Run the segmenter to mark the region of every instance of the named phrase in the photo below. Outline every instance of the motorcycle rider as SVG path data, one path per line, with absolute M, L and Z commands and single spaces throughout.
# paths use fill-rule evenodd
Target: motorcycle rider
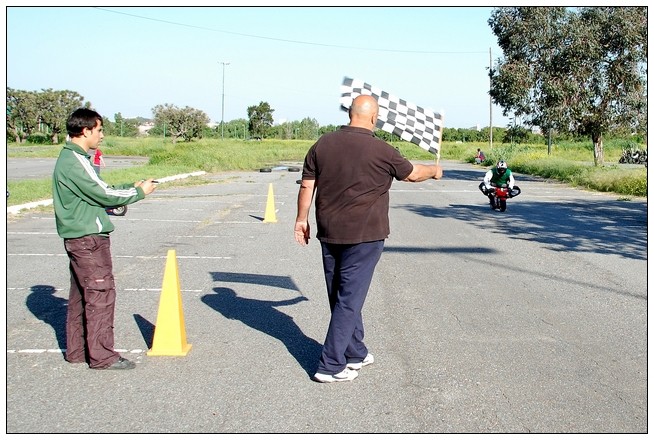
M 493 204 L 493 193 L 492 188 L 497 187 L 508 186 L 510 192 L 513 190 L 515 182 L 513 175 L 507 164 L 504 160 L 499 160 L 495 167 L 487 171 L 482 182 L 480 183 L 479 188 L 484 195 L 488 196 L 490 203 Z

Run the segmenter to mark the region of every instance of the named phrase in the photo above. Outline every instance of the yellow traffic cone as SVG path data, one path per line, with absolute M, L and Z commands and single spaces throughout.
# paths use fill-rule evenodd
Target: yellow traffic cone
M 270 182 L 269 187 L 267 202 L 266 209 L 263 222 L 266 223 L 273 223 L 277 222 L 275 208 L 274 196 L 273 191 L 273 186 Z
M 168 250 L 167 259 L 165 270 L 162 289 L 152 347 L 146 354 L 150 356 L 185 356 L 191 348 L 191 344 L 187 344 L 186 337 L 183 311 L 181 297 L 181 290 L 175 250 Z

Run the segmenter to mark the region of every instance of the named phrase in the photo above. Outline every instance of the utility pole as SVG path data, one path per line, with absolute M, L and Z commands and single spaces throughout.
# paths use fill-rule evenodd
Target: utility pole
M 219 64 L 222 64 L 222 104 L 221 125 L 221 139 L 224 139 L 224 100 L 225 94 L 224 92 L 225 88 L 224 84 L 225 78 L 225 66 L 231 64 L 228 62 L 219 62 Z

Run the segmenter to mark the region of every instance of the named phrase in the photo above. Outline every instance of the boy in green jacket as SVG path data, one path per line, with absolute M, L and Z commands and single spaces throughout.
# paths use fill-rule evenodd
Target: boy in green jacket
M 66 326 L 66 361 L 73 363 L 87 362 L 92 369 L 124 370 L 134 368 L 135 364 L 119 355 L 114 349 L 114 310 L 116 295 L 113 273 L 109 234 L 115 229 L 105 209 L 135 203 L 154 191 L 155 185 L 151 179 L 140 182 L 114 186 L 110 186 L 100 179 L 93 168 L 88 151 L 98 147 L 103 138 L 103 120 L 100 114 L 88 108 L 79 108 L 68 117 L 66 128 L 71 140 L 66 142 L 57 160 L 53 174 L 53 201 L 58 235 L 64 239 L 64 246 L 70 260 L 71 284 L 68 303 Z

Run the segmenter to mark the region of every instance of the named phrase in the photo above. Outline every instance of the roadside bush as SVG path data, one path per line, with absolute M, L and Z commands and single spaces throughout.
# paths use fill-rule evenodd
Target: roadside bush
M 647 196 L 647 175 L 645 169 L 635 169 L 627 171 L 621 170 L 616 167 L 610 168 L 600 168 L 588 174 L 587 180 L 583 185 L 594 190 L 645 197 Z
M 581 180 L 583 175 L 587 172 L 587 167 L 567 161 L 559 159 L 541 159 L 536 161 L 516 161 L 509 165 L 512 170 L 519 173 L 535 175 L 545 178 L 559 180 L 575 184 Z
M 501 160 L 506 161 L 511 169 L 514 169 L 513 160 L 519 153 L 526 151 L 524 147 L 514 146 L 502 144 L 501 146 L 497 146 L 488 152 L 484 152 L 486 157 L 484 164 L 494 165 Z
M 43 133 L 34 133 L 30 135 L 26 138 L 26 143 L 32 145 L 53 145 L 51 139 L 50 135 Z

